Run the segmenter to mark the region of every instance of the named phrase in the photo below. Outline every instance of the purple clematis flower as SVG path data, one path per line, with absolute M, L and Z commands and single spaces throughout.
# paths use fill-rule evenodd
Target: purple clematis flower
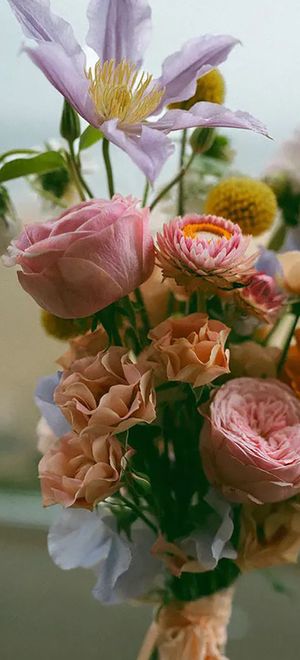
M 167 136 L 171 131 L 194 127 L 230 127 L 247 129 L 267 134 L 265 127 L 248 113 L 231 111 L 218 104 L 203 102 L 196 103 L 190 110 L 169 110 L 155 122 L 155 118 L 168 104 L 191 98 L 195 93 L 197 79 L 224 61 L 238 41 L 230 36 L 204 36 L 190 40 L 178 51 L 170 56 L 162 63 L 162 75 L 156 79 L 141 70 L 143 53 L 148 44 L 151 28 L 151 11 L 147 0 L 90 0 L 87 13 L 89 21 L 87 45 L 95 51 L 99 59 L 94 67 L 87 69 L 85 53 L 77 42 L 71 27 L 66 21 L 50 12 L 50 0 L 8 0 L 26 35 L 37 42 L 36 48 L 24 47 L 32 60 L 44 73 L 48 79 L 87 122 L 101 130 L 105 137 L 126 152 L 152 183 L 157 177 L 164 163 L 175 147 Z

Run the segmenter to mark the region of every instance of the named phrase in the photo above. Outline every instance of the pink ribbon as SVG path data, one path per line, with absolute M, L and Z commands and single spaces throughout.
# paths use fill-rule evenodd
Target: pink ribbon
M 149 660 L 155 648 L 159 649 L 159 660 L 228 660 L 223 654 L 227 640 L 227 627 L 231 616 L 233 593 L 233 589 L 231 588 L 198 600 L 185 603 L 174 601 L 160 610 L 156 621 L 151 626 L 147 634 L 137 660 Z

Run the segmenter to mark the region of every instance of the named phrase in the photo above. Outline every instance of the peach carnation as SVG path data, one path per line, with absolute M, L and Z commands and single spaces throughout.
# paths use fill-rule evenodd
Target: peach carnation
M 243 236 L 239 226 L 223 218 L 210 215 L 198 215 L 194 214 L 176 218 L 169 223 L 164 225 L 162 232 L 157 235 L 157 260 L 162 269 L 165 278 L 174 278 L 177 284 L 185 286 L 190 292 L 202 285 L 209 290 L 219 288 L 224 290 L 247 284 L 254 271 L 253 267 L 257 254 L 246 255 L 251 240 L 251 236 Z
M 48 451 L 39 463 L 39 472 L 44 506 L 56 504 L 61 504 L 66 507 L 79 507 L 91 509 L 100 501 L 111 495 L 120 488 L 122 461 L 127 459 L 130 452 L 126 452 L 118 440 L 113 436 L 97 438 L 91 442 L 79 438 L 76 434 L 71 433 L 62 437 L 57 445 Z
M 152 372 L 141 367 L 131 361 L 126 350 L 112 345 L 107 351 L 103 351 L 94 356 L 83 358 L 74 362 L 68 371 L 64 372 L 54 395 L 55 401 L 76 433 L 84 433 L 95 438 L 107 434 L 122 432 L 141 422 L 151 423 L 155 418 L 155 394 L 152 383 Z
M 218 389 L 208 406 L 208 410 L 203 410 L 207 417 L 201 432 L 200 444 L 203 466 L 208 480 L 219 489 L 229 501 L 244 502 L 251 500 L 257 503 L 271 503 L 287 499 L 300 492 L 300 402 L 293 394 L 290 388 L 278 381 L 271 379 L 245 378 L 232 379 Z
M 229 352 L 225 345 L 230 329 L 221 322 L 209 319 L 207 315 L 200 313 L 195 313 L 186 317 L 180 318 L 169 318 L 148 333 L 152 343 L 149 352 L 149 359 L 157 362 L 164 377 L 170 380 L 190 383 L 195 388 L 211 382 L 219 376 L 229 372 Z
M 108 345 L 108 337 L 102 325 L 100 326 L 94 332 L 90 331 L 84 334 L 70 340 L 68 349 L 56 362 L 65 369 L 69 369 L 72 363 L 81 358 L 89 356 L 95 356 Z

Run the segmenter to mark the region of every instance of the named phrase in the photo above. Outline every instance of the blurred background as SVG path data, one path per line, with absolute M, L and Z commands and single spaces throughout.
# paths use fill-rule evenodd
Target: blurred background
M 1 583 L 0 648 L 3 660 L 19 657 L 30 660 L 71 657 L 75 660 L 85 654 L 86 660 L 111 660 L 117 656 L 125 660 L 133 659 L 150 615 L 148 608 L 102 608 L 90 597 L 91 575 L 59 572 L 48 559 L 46 545 L 46 529 L 55 512 L 43 512 L 38 495 L 36 438 L 35 428 L 38 417 L 33 401 L 33 393 L 38 377 L 55 371 L 55 359 L 65 350 L 62 343 L 45 336 L 40 324 L 38 307 L 18 286 L 15 271 L 1 267 L 0 278 L 1 313 L 0 336 L 1 365 L 0 398 L 0 568 Z M 265 169 L 279 143 L 290 135 L 300 120 L 300 89 L 298 84 L 300 68 L 299 29 L 300 25 L 300 4 L 298 0 L 289 0 L 288 4 L 265 0 L 242 3 L 238 0 L 171 0 L 152 0 L 153 16 L 153 38 L 147 54 L 145 68 L 158 76 L 162 59 L 179 48 L 185 40 L 202 33 L 231 33 L 242 41 L 221 69 L 227 85 L 226 105 L 232 109 L 248 110 L 266 124 L 273 140 L 242 131 L 225 131 L 237 153 L 236 168 L 257 178 Z M 0 153 L 12 148 L 30 148 L 58 138 L 62 99 L 25 55 L 19 54 L 23 36 L 6 0 L 0 0 L 0 77 L 1 93 L 0 116 Z M 299 657 L 298 646 L 299 636 L 295 614 L 296 587 L 300 585 L 298 570 L 291 570 L 266 576 L 252 576 L 241 581 L 232 627 L 229 654 L 232 659 L 269 658 L 290 660 Z M 20 180 L 9 187 L 22 222 L 37 221 L 49 213 L 37 200 L 34 192 Z M 118 192 L 141 194 L 143 177 L 121 152 L 113 150 Z M 85 12 L 88 0 L 52 0 L 53 9 L 71 21 L 79 38 L 83 40 L 87 30 Z M 92 167 L 102 156 L 97 145 L 91 152 L 86 165 L 93 188 L 98 195 L 106 195 L 105 180 Z M 175 160 L 167 164 L 160 181 L 169 179 Z M 284 580 L 288 584 L 287 594 L 279 593 Z

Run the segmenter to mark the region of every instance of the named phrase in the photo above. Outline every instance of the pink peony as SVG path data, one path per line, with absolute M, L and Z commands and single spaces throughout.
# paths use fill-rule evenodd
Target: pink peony
M 236 294 L 238 303 L 243 307 L 246 312 L 268 323 L 274 322 L 282 310 L 286 300 L 286 296 L 281 293 L 274 278 L 262 272 L 258 272 L 252 277 L 248 286 L 238 290 Z
M 231 289 L 236 285 L 247 284 L 253 272 L 253 265 L 258 255 L 253 254 L 250 256 L 246 254 L 252 237 L 243 236 L 239 226 L 224 218 L 208 215 L 198 215 L 194 214 L 176 218 L 163 226 L 163 231 L 157 235 L 157 260 L 163 271 L 164 277 L 174 278 L 177 284 L 185 286 L 190 292 L 203 285 L 210 290 L 216 288 L 225 289 Z
M 186 317 L 180 318 L 169 318 L 148 333 L 152 343 L 148 353 L 150 362 L 158 363 L 159 369 L 163 378 L 175 381 L 188 382 L 195 388 L 211 382 L 219 376 L 229 372 L 229 351 L 224 348 L 230 329 L 219 321 L 208 319 L 207 314 L 195 313 Z
M 288 499 L 300 491 L 300 402 L 293 394 L 290 388 L 278 381 L 271 379 L 245 378 L 232 379 L 217 391 L 210 404 L 206 420 L 201 433 L 200 447 L 204 469 L 208 480 L 222 491 L 223 495 L 229 500 L 239 502 L 253 501 L 257 503 L 270 503 Z
M 152 384 L 152 372 L 143 368 L 131 361 L 125 349 L 113 346 L 106 351 L 102 351 L 95 356 L 86 357 L 76 361 L 72 364 L 69 370 L 64 372 L 61 381 L 55 391 L 54 397 L 56 402 L 76 433 L 81 433 L 93 438 L 108 434 L 121 432 L 126 430 L 138 423 L 145 422 L 150 423 L 156 418 L 155 405 L 155 394 Z
M 64 318 L 76 318 L 88 316 L 104 308 L 129 293 L 149 277 L 154 265 L 154 250 L 149 228 L 149 209 L 139 208 L 137 200 L 116 195 L 112 200 L 91 200 L 80 204 L 66 211 L 58 218 L 45 223 L 28 225 L 18 238 L 8 249 L 7 265 L 19 264 L 23 270 L 18 272 L 18 278 L 23 288 L 34 298 L 39 305 L 51 313 Z
M 56 504 L 61 504 L 66 507 L 74 506 L 91 509 L 100 501 L 117 491 L 120 487 L 122 461 L 129 457 L 131 450 L 126 452 L 118 440 L 114 436 L 96 438 L 93 442 L 84 441 L 75 434 L 70 433 L 62 437 L 57 445 L 47 451 L 39 463 L 39 472 L 44 506 Z

